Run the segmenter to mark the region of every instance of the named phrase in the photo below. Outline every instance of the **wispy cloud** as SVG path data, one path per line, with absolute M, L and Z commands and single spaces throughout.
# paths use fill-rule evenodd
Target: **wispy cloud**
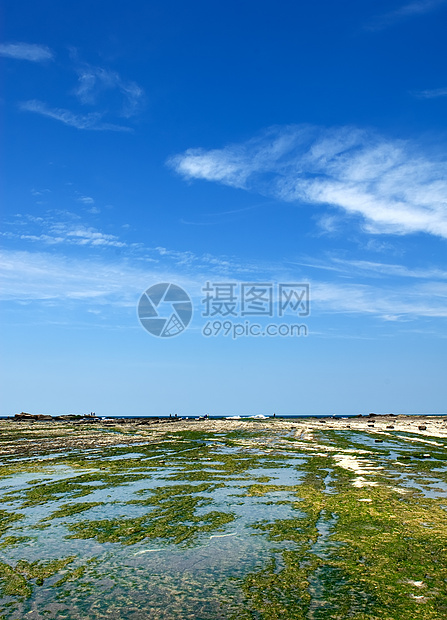
M 420 267 L 416 268 L 411 268 L 405 265 L 362 260 L 351 260 L 339 258 L 335 256 L 323 260 L 308 259 L 295 264 L 330 271 L 336 271 L 342 274 L 348 275 L 352 278 L 361 275 L 364 282 L 365 277 L 375 278 L 379 277 L 385 281 L 387 277 L 392 278 L 396 282 L 396 278 L 401 279 L 417 279 L 421 281 L 432 281 L 443 280 L 447 281 L 447 269 L 435 267 L 424 268 Z
M 69 110 L 60 108 L 50 108 L 43 102 L 36 100 L 29 100 L 31 101 L 22 102 L 19 106 L 21 110 L 35 113 L 57 120 L 69 126 L 85 130 L 96 130 L 103 131 L 107 130 L 116 131 L 130 131 L 132 130 L 128 127 L 103 121 L 103 114 L 98 112 L 93 112 L 83 115 L 74 113 Z
M 347 260 L 335 259 L 335 262 L 348 268 L 351 273 L 354 268 L 365 273 L 375 273 L 381 276 L 386 276 L 404 278 L 409 278 L 423 280 L 447 280 L 447 271 L 439 268 L 411 268 L 404 265 L 384 263 L 380 263 L 372 261 L 356 260 Z
M 164 262 L 119 258 L 105 260 L 99 256 L 81 256 L 69 258 L 55 252 L 4 250 L 0 252 L 0 299 L 19 302 L 52 301 L 56 304 L 70 300 L 85 304 L 111 304 L 118 307 L 135 307 L 142 292 L 149 286 L 158 282 L 174 282 L 184 287 L 199 305 L 202 296 L 201 288 L 206 281 L 196 274 L 190 275 L 187 270 L 180 271 L 175 263 L 168 261 Z
M 447 87 L 443 88 L 441 88 L 425 90 L 421 91 L 416 91 L 412 93 L 415 96 L 420 98 L 429 99 L 447 96 Z
M 187 269 L 188 265 L 183 262 L 184 270 L 180 269 L 178 263 L 137 261 L 118 258 L 112 261 L 90 256 L 71 258 L 53 253 L 3 250 L 0 254 L 0 299 L 22 302 L 49 301 L 62 304 L 69 300 L 83 304 L 86 309 L 96 304 L 113 304 L 117 309 L 135 306 L 142 291 L 148 286 L 157 282 L 175 282 L 186 288 L 201 316 L 203 294 L 202 289 L 207 279 L 214 281 L 228 281 L 228 275 L 225 270 L 225 261 L 218 257 L 204 257 L 202 262 L 196 257 L 197 268 L 192 272 Z M 335 313 L 347 316 L 357 315 L 375 319 L 408 321 L 423 318 L 447 318 L 447 283 L 443 281 L 424 281 L 401 285 L 377 283 L 339 282 L 310 278 L 312 316 Z M 269 275 L 270 281 L 275 282 L 282 280 L 272 271 Z M 282 270 L 282 276 L 288 276 Z
M 202 179 L 271 196 L 284 201 L 329 206 L 343 210 L 346 216 L 361 218 L 364 230 L 371 233 L 400 235 L 423 232 L 447 238 L 447 167 L 445 161 L 431 160 L 410 143 L 386 139 L 373 133 L 350 127 L 331 129 L 306 126 L 275 127 L 244 143 L 229 145 L 220 149 L 208 150 L 199 148 L 191 149 L 170 159 L 167 164 L 187 180 Z
M 134 82 L 124 79 L 115 71 L 79 62 L 76 52 L 72 50 L 72 66 L 78 77 L 78 84 L 71 94 L 76 97 L 76 104 L 88 105 L 94 108 L 91 112 L 85 113 L 66 108 L 54 107 L 40 100 L 33 99 L 20 103 L 19 107 L 22 111 L 31 112 L 53 119 L 80 130 L 115 131 L 132 131 L 131 127 L 123 125 L 123 119 L 129 119 L 137 114 L 144 106 L 145 94 L 142 88 Z M 0 47 L 0 55 L 37 61 L 47 60 L 53 57 L 51 50 L 42 46 L 23 44 L 5 44 Z M 105 92 L 108 97 L 101 97 Z M 118 118 L 118 123 L 114 122 Z
M 50 246 L 61 245 L 87 246 L 92 248 L 107 247 L 122 248 L 127 247 L 126 243 L 120 240 L 117 236 L 99 231 L 93 227 L 87 226 L 80 222 L 78 218 L 71 214 L 67 214 L 68 217 L 63 221 L 58 221 L 52 216 L 43 217 L 25 216 L 18 216 L 13 224 L 5 231 L 0 234 L 5 238 L 40 243 Z
M 65 257 L 43 252 L 11 251 L 0 252 L 0 278 L 7 288 L 1 298 L 7 300 L 58 300 L 62 302 L 68 299 L 89 301 L 105 299 L 118 295 L 124 305 L 129 302 L 129 295 L 134 289 L 134 296 L 141 287 L 142 279 L 140 270 L 130 268 L 123 263 L 102 262 L 97 259 L 69 259 Z
M 396 9 L 375 17 L 366 25 L 366 29 L 371 30 L 382 30 L 403 19 L 425 14 L 435 10 L 446 3 L 446 0 L 417 0 L 401 6 Z
M 93 205 L 95 201 L 94 200 L 92 197 L 83 195 L 81 195 L 76 199 L 80 202 L 86 205 Z
M 139 112 L 143 104 L 144 98 L 144 92 L 142 88 L 134 82 L 123 80 L 117 72 L 84 63 L 76 69 L 78 76 L 78 85 L 74 92 L 82 104 L 95 105 L 97 104 L 101 94 L 105 91 L 115 90 L 119 92 L 121 97 L 116 112 L 118 115 L 129 118 Z
M 166 247 L 148 247 L 86 225 L 78 214 L 50 210 L 45 216 L 18 215 L 4 226 L 3 239 L 14 241 L 14 249 L 8 249 L 8 242 L 0 256 L 0 282 L 1 298 L 13 301 L 50 301 L 55 304 L 69 300 L 85 304 L 112 304 L 117 307 L 133 307 L 142 291 L 155 282 L 175 282 L 185 287 L 193 300 L 199 316 L 202 310 L 203 290 L 206 282 L 310 282 L 312 316 L 336 313 L 345 316 L 356 315 L 376 319 L 406 321 L 447 316 L 447 269 L 424 264 L 412 267 L 396 263 L 352 259 L 337 255 L 312 256 L 293 261 L 240 260 L 237 256 L 202 254 Z M 17 241 L 22 243 L 17 251 Z
M 81 225 L 70 227 L 64 224 L 59 224 L 52 227 L 52 234 L 47 242 L 50 243 L 65 243 L 74 245 L 91 246 L 95 247 L 102 246 L 120 248 L 126 247 L 126 243 L 122 242 L 114 235 L 102 233 L 94 228 Z
M 339 232 L 342 226 L 342 222 L 340 216 L 335 215 L 331 214 L 326 214 L 318 218 L 318 225 L 320 229 L 319 235 L 332 235 Z
M 26 60 L 34 62 L 42 62 L 52 60 L 54 55 L 51 49 L 43 45 L 31 44 L 18 42 L 16 43 L 8 43 L 0 44 L 0 56 L 22 60 Z
M 411 320 L 422 317 L 447 318 L 447 284 L 441 283 L 425 283 L 409 287 L 390 287 L 355 284 L 345 284 L 321 282 L 312 282 L 312 305 L 320 310 L 327 313 L 360 314 L 378 317 L 384 320 Z
M 42 189 L 31 188 L 31 194 L 35 197 L 41 197 L 51 193 L 51 190 L 46 188 Z

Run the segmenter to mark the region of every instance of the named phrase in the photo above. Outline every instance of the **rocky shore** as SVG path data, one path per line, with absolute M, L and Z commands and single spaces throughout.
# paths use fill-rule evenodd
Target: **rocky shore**
M 33 416 L 20 414 L 9 419 L 0 420 L 0 456 L 8 454 L 26 454 L 30 456 L 44 450 L 51 452 L 63 451 L 69 449 L 95 449 L 122 443 L 124 433 L 126 444 L 163 441 L 175 428 L 175 433 L 194 430 L 209 433 L 221 433 L 236 431 L 261 432 L 267 438 L 270 433 L 292 433 L 296 438 L 313 441 L 318 431 L 332 430 L 339 431 L 357 431 L 371 434 L 377 442 L 399 436 L 407 441 L 422 441 L 427 444 L 427 451 L 431 444 L 436 445 L 436 438 L 447 439 L 447 416 L 381 415 L 370 414 L 366 416 L 346 418 L 277 418 L 257 419 L 244 418 L 238 419 L 192 418 L 144 418 L 98 419 L 93 423 L 91 417 L 59 416 Z

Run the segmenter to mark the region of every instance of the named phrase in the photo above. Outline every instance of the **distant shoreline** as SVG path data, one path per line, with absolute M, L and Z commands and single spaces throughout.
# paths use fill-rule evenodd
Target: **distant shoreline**
M 109 418 L 104 420 L 72 419 L 61 420 L 49 419 L 12 418 L 0 421 L 0 431 L 7 439 L 9 431 L 16 436 L 18 455 L 36 455 L 42 448 L 42 438 L 37 444 L 32 438 L 43 434 L 47 437 L 45 445 L 49 453 L 62 452 L 71 449 L 82 450 L 124 444 L 128 445 L 163 442 L 168 436 L 192 432 L 211 436 L 215 433 L 265 433 L 269 438 L 285 432 L 296 439 L 295 448 L 301 448 L 318 443 L 317 439 L 320 432 L 363 433 L 369 436 L 375 444 L 398 438 L 406 442 L 416 442 L 423 450 L 423 458 L 429 458 L 432 450 L 443 446 L 447 438 L 447 416 L 407 415 L 370 415 L 361 417 L 319 418 L 273 418 L 255 419 L 230 417 L 225 419 L 197 417 L 181 418 Z M 2 445 L 1 454 L 11 456 L 12 444 L 6 439 Z M 60 441 L 55 439 L 60 436 Z
M 207 419 L 212 420 L 240 420 L 244 421 L 259 420 L 300 420 L 323 419 L 329 420 L 358 419 L 366 420 L 372 418 L 394 418 L 419 417 L 423 418 L 436 417 L 447 417 L 447 413 L 374 413 L 352 414 L 271 414 L 267 415 L 261 414 L 249 414 L 245 415 L 229 414 L 216 415 L 208 414 L 187 414 L 183 415 L 175 414 L 162 416 L 148 415 L 112 415 L 108 416 L 87 414 L 62 414 L 58 415 L 44 414 L 34 414 L 22 412 L 8 416 L 0 416 L 0 420 L 11 421 L 76 421 L 81 422 L 111 421 L 116 422 L 121 420 L 126 422 L 137 421 L 168 421 L 189 420 L 194 421 Z

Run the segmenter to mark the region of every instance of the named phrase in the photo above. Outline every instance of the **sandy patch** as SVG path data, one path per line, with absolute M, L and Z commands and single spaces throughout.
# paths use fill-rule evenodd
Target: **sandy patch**
M 375 481 L 369 481 L 364 478 L 360 476 L 361 477 L 357 477 L 352 483 L 352 487 L 353 486 L 357 488 L 369 487 L 378 486 L 378 483 Z
M 367 480 L 364 476 L 369 474 L 373 474 L 375 471 L 384 469 L 379 466 L 374 466 L 372 462 L 351 454 L 336 454 L 332 456 L 338 466 L 358 474 L 358 475 L 352 482 L 352 486 L 358 488 L 378 486 L 378 482 L 369 480 Z

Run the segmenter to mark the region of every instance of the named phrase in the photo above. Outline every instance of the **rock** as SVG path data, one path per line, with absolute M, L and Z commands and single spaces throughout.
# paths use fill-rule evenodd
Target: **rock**
M 15 414 L 14 419 L 17 420 L 31 421 L 42 420 L 53 420 L 52 416 L 43 414 L 31 414 L 23 412 L 19 413 L 21 414 Z

